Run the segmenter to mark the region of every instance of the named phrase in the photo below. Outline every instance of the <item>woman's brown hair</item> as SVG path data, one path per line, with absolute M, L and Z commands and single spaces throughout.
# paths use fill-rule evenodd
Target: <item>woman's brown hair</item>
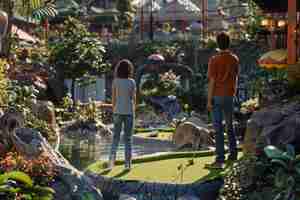
M 126 59 L 121 60 L 117 65 L 116 68 L 116 77 L 119 78 L 123 78 L 128 79 L 126 78 L 131 78 L 133 77 L 133 73 L 134 67 L 132 63 L 128 60 Z

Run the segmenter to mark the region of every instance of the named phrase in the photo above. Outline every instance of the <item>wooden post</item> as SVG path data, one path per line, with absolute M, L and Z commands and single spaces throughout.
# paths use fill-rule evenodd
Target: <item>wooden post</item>
M 297 61 L 297 55 L 296 50 L 297 46 L 296 41 L 296 34 L 297 16 L 297 4 L 296 0 L 288 0 L 288 35 L 287 40 L 288 58 L 288 64 L 295 64 Z
M 143 0 L 141 2 L 141 14 L 140 25 L 140 29 L 141 39 L 143 42 L 144 30 L 144 17 L 143 4 Z
M 207 19 L 208 15 L 207 17 L 208 9 L 208 0 L 202 0 L 202 19 L 203 31 L 202 35 L 203 33 L 203 39 L 205 39 L 207 34 Z

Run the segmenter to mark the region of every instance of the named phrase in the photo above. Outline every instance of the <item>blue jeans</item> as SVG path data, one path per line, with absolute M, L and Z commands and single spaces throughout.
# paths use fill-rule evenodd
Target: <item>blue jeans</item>
M 116 159 L 116 155 L 120 139 L 121 129 L 122 131 L 122 125 L 124 125 L 124 133 L 125 153 L 125 165 L 129 167 L 131 165 L 132 149 L 132 138 L 134 123 L 134 116 L 132 115 L 128 115 L 114 114 L 113 119 L 114 124 L 113 139 L 110 153 L 109 158 L 109 160 L 114 162 Z
M 233 97 L 231 96 L 215 96 L 214 95 L 212 105 L 213 103 L 213 110 L 212 114 L 213 118 L 213 125 L 216 132 L 216 161 L 219 162 L 224 162 L 225 158 L 224 153 L 225 155 L 224 144 L 224 130 L 222 122 L 223 120 L 223 114 L 224 114 L 227 131 L 227 133 L 229 144 L 229 150 L 230 154 L 233 158 L 237 156 L 237 143 L 236 138 L 233 127 Z

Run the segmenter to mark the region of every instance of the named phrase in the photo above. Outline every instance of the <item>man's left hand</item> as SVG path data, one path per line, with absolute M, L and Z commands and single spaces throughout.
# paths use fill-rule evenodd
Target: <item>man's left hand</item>
M 209 101 L 207 104 L 207 109 L 208 111 L 212 111 L 212 107 L 213 107 L 211 102 Z

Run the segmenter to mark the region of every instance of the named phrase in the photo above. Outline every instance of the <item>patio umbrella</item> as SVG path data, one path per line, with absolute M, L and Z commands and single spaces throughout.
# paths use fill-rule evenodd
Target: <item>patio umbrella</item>
M 285 49 L 276 49 L 278 50 L 273 50 L 268 52 L 264 54 L 259 58 L 257 62 L 261 67 L 270 68 L 275 68 L 280 69 L 285 68 L 288 66 L 287 61 L 287 55 L 288 57 L 287 50 Z
M 159 64 L 164 62 L 165 60 L 165 58 L 160 54 L 154 54 L 150 55 L 147 59 L 146 64 Z

